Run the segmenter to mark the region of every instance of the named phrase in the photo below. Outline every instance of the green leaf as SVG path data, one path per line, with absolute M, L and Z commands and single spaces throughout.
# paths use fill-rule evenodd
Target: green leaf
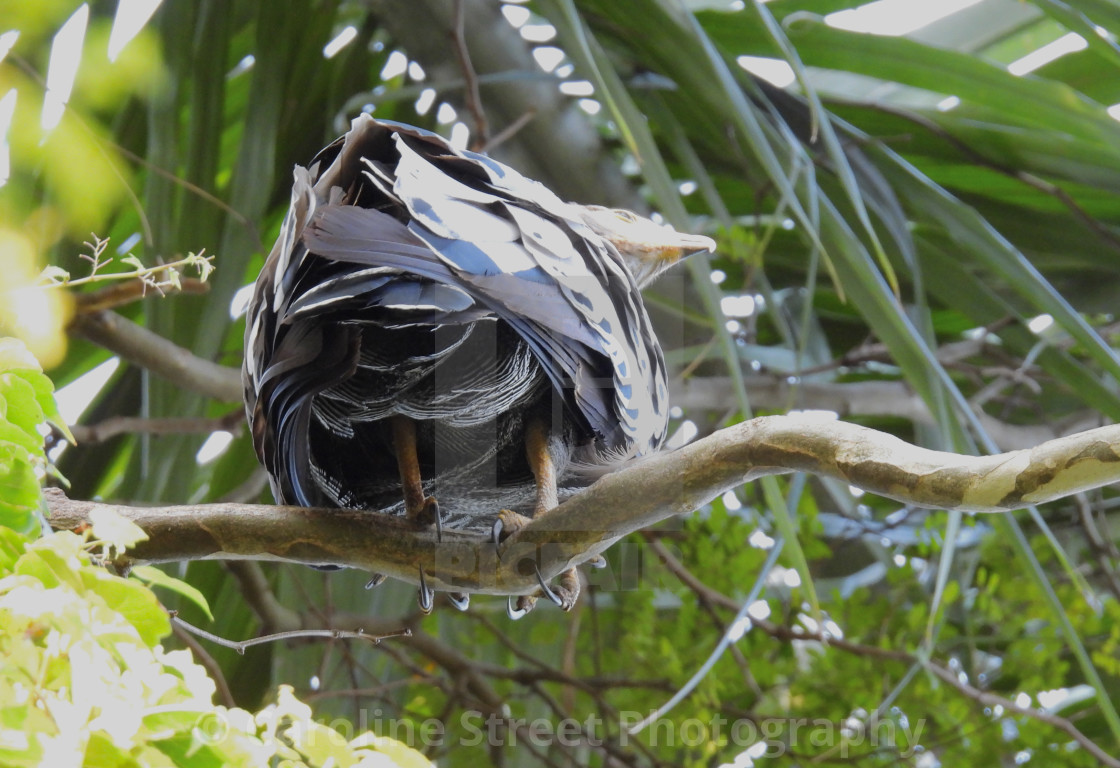
M 9 441 L 0 441 L 0 525 L 27 535 L 38 528 L 36 513 L 39 507 L 40 499 L 39 480 L 34 468 L 32 457 L 26 447 Z
M 47 265 L 41 272 L 39 276 L 39 280 L 60 283 L 66 283 L 70 278 L 70 273 L 66 270 L 56 265 Z
M 10 337 L 0 337 L 0 372 L 22 369 L 26 369 L 41 372 L 43 368 L 21 340 Z
M 26 537 L 9 527 L 0 525 L 0 577 L 6 575 L 11 572 L 19 558 L 23 555 L 29 542 Z
M 201 609 L 208 619 L 214 619 L 207 600 L 200 590 L 186 582 L 176 578 L 153 566 L 137 566 L 132 569 L 130 575 L 138 579 L 150 587 L 161 587 L 176 593 L 192 602 Z
M 49 589 L 65 585 L 79 591 L 83 590 L 78 570 L 89 562 L 88 555 L 82 550 L 83 540 L 77 534 L 62 532 L 33 542 L 15 564 L 13 573 L 34 577 Z
M 39 403 L 34 389 L 28 381 L 9 372 L 0 374 L 0 425 L 9 424 L 21 431 L 26 437 L 26 442 L 17 440 L 10 431 L 6 434 L 0 431 L 0 439 L 6 439 L 25 444 L 30 451 L 41 451 L 43 440 L 37 428 L 45 421 L 44 413 Z
M 86 568 L 81 571 L 82 583 L 87 590 L 100 596 L 110 608 L 118 612 L 134 626 L 146 644 L 153 646 L 170 633 L 171 629 L 169 617 L 151 590 L 140 583 L 115 576 L 99 568 Z
M 32 387 L 36 400 L 46 421 L 58 428 L 72 444 L 76 442 L 67 425 L 60 413 L 54 396 L 55 390 L 54 384 L 50 378 L 41 372 L 27 369 L 17 369 L 10 371 L 10 375 L 23 379 Z
M 90 514 L 90 519 L 94 539 L 104 544 L 109 548 L 121 553 L 141 542 L 149 539 L 148 535 L 137 525 L 110 508 L 99 507 Z

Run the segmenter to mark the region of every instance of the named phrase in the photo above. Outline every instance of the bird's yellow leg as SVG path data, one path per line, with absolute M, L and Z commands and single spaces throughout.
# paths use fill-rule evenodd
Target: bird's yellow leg
M 415 522 L 420 525 L 440 525 L 440 519 L 438 505 L 434 497 L 425 497 L 422 482 L 417 449 L 416 426 L 414 421 L 406 416 L 396 415 L 391 417 L 392 438 L 399 469 L 407 519 Z
M 526 428 L 526 453 L 529 465 L 535 479 L 536 499 L 533 516 L 538 518 L 558 506 L 557 476 L 549 445 L 549 433 L 547 423 L 538 419 L 531 419 Z M 564 610 L 570 610 L 575 604 L 580 591 L 579 574 L 572 568 L 560 575 L 559 586 L 548 586 L 542 579 L 540 594 L 546 596 Z M 510 510 L 501 510 L 495 529 L 495 538 L 505 538 L 515 536 L 518 531 L 528 523 L 529 519 Z M 516 618 L 531 610 L 537 599 L 537 595 L 519 597 L 515 608 L 511 605 L 510 616 Z
M 528 461 L 536 482 L 536 503 L 533 516 L 538 517 L 555 508 L 558 504 L 557 480 L 555 467 L 548 444 L 548 429 L 545 423 L 538 419 L 532 419 L 528 425 L 526 437 L 526 446 Z
M 525 438 L 527 459 L 535 481 L 536 499 L 532 517 L 538 517 L 557 506 L 558 500 L 556 471 L 548 445 L 548 429 L 545 423 L 538 419 L 531 419 L 527 425 Z M 529 522 L 530 518 L 504 508 L 498 514 L 501 538 L 512 536 Z

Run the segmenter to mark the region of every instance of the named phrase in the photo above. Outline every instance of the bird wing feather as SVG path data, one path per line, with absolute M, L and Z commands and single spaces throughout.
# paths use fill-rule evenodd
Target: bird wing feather
M 562 201 L 547 188 L 484 156 L 451 148 L 442 138 L 418 129 L 374 121 L 366 115 L 358 118 L 335 160 L 315 184 L 320 197 L 326 193 L 322 183 L 350 178 L 338 165 L 348 161 L 386 169 L 384 154 L 374 162 L 355 153 L 358 147 L 385 147 L 385 133 L 390 132 L 397 155 L 392 195 L 408 209 L 408 225 L 376 210 L 350 205 L 320 205 L 304 231 L 303 244 L 317 256 L 375 267 L 388 267 L 435 281 L 453 289 L 442 298 L 449 304 L 462 293 L 508 323 L 527 341 L 552 383 L 610 448 L 647 452 L 664 438 L 664 367 L 635 284 L 615 249 L 585 227 L 571 205 Z

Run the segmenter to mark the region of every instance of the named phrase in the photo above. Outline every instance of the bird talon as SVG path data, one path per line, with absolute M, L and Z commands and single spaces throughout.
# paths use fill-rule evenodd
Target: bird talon
M 426 615 L 431 613 L 434 605 L 434 591 L 427 584 L 423 568 L 420 568 L 420 580 L 418 598 L 419 607 L 421 612 Z
M 587 565 L 596 569 L 603 569 L 607 567 L 608 563 L 604 556 L 600 555 L 597 555 L 587 561 Z
M 543 595 L 564 611 L 570 611 L 577 602 L 580 592 L 580 585 L 578 573 L 575 568 L 571 568 L 561 574 L 559 584 L 555 586 L 547 584 L 538 568 L 534 566 L 539 586 Z
M 529 523 L 532 519 L 507 509 L 502 509 L 498 514 L 491 531 L 492 543 L 500 544 L 517 535 L 517 533 Z
M 516 598 L 510 595 L 507 599 L 507 614 L 510 619 L 514 621 L 519 620 L 532 610 L 538 600 L 535 596 L 522 595 Z
M 539 586 L 545 597 L 559 607 L 563 607 L 564 604 L 563 597 L 552 589 L 545 581 L 539 569 L 534 566 L 535 571 Z
M 364 588 L 368 590 L 376 588 L 386 580 L 387 576 L 385 574 L 377 573 L 373 573 Z
M 425 504 L 425 515 L 430 514 L 433 518 L 436 534 L 436 541 L 441 543 L 443 530 L 442 523 L 442 516 L 439 507 L 438 501 L 433 497 L 427 497 Z
M 429 496 L 424 499 L 423 504 L 415 514 L 410 514 L 409 517 L 414 520 L 417 525 L 423 528 L 432 527 L 434 526 L 436 534 L 437 541 L 442 541 L 442 517 L 438 501 L 433 496 Z
M 468 593 L 450 592 L 446 596 L 453 607 L 460 611 L 464 612 L 468 610 L 470 601 L 470 596 Z

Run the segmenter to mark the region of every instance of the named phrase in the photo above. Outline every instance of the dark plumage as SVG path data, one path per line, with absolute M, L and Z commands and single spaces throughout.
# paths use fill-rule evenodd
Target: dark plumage
M 296 167 L 290 212 L 259 276 L 247 319 L 244 373 L 246 407 L 258 456 L 268 471 L 279 503 L 371 508 L 417 516 L 419 500 L 408 501 L 407 458 L 399 449 L 414 440 L 422 494 L 438 497 L 444 526 L 491 525 L 501 504 L 537 513 L 549 500 L 532 481 L 541 470 L 526 442 L 531 424 L 540 424 L 548 459 L 562 481 L 572 460 L 592 464 L 650 453 L 665 437 L 668 406 L 663 358 L 641 301 L 638 287 L 688 252 L 712 247 L 709 239 L 683 235 L 626 212 L 566 204 L 540 184 L 483 155 L 452 149 L 442 137 L 416 128 L 360 116 L 347 134 L 321 152 L 307 169 Z

